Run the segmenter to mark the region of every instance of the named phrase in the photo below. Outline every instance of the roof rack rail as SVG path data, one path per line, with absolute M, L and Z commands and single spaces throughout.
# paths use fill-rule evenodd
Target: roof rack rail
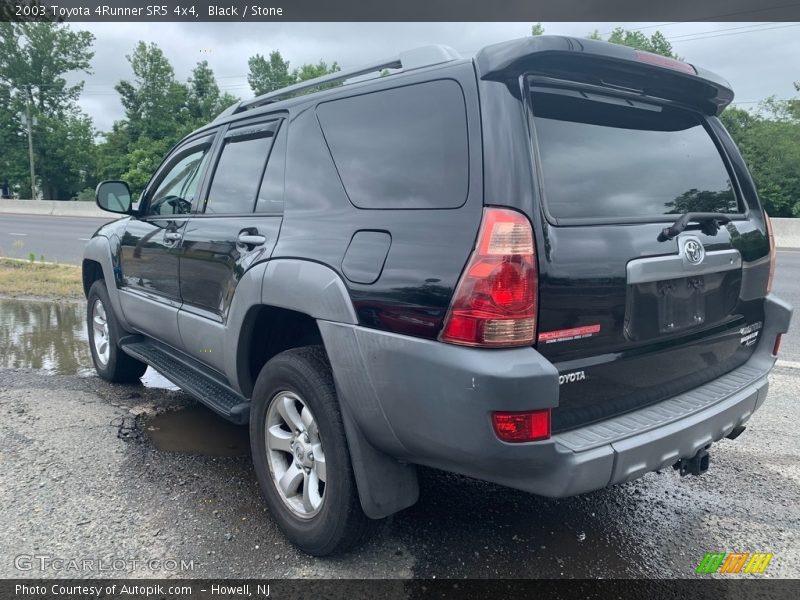
M 229 107 L 217 116 L 215 122 L 225 117 L 285 99 L 307 90 L 326 84 L 343 81 L 356 77 L 388 69 L 397 69 L 410 70 L 452 61 L 461 58 L 460 54 L 451 47 L 443 45 L 430 45 L 403 52 L 397 56 L 354 68 L 342 70 L 298 83 L 261 95 L 249 100 L 239 102 Z

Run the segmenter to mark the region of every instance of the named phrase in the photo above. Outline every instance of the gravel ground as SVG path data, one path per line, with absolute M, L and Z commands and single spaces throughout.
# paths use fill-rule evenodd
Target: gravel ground
M 420 503 L 376 526 L 370 542 L 341 558 L 313 559 L 294 550 L 281 535 L 260 497 L 247 453 L 247 430 L 228 425 L 181 393 L 162 389 L 108 384 L 93 376 L 47 374 L 29 369 L 0 369 L 0 577 L 101 576 L 168 577 L 423 577 L 690 577 L 706 551 L 774 552 L 774 557 L 763 577 L 800 577 L 800 443 L 797 437 L 799 368 L 778 368 L 772 373 L 770 397 L 739 439 L 714 444 L 711 469 L 701 478 L 679 478 L 674 471 L 650 474 L 638 481 L 572 499 L 548 500 L 460 477 L 422 469 Z M 75 571 L 51 566 L 42 571 L 35 559 L 31 570 L 18 570 L 19 556 L 43 556 L 68 559 L 118 560 L 118 571 Z M 169 560 L 191 561 L 191 568 L 177 569 Z

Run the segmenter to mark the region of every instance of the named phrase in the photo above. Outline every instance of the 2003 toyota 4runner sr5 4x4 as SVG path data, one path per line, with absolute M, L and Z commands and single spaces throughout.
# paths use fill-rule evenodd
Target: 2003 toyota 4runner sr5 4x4
M 224 417 L 249 426 L 255 470 L 265 498 L 282 531 L 302 549 L 317 556 L 343 550 L 361 537 L 366 524 L 412 505 L 418 498 L 416 465 L 427 465 L 547 496 L 567 496 L 634 479 L 654 470 L 675 466 L 683 474 L 704 472 L 712 442 L 737 436 L 767 396 L 767 378 L 792 309 L 770 294 L 775 255 L 769 222 L 741 156 L 717 117 L 734 96 L 725 80 L 691 64 L 597 41 L 543 35 L 490 46 L 466 60 L 447 47 L 428 47 L 240 102 L 178 144 L 167 156 L 133 208 L 125 182 L 103 182 L 96 191 L 99 206 L 127 216 L 100 229 L 87 245 L 83 265 L 92 357 L 101 378 L 135 382 L 149 364 Z

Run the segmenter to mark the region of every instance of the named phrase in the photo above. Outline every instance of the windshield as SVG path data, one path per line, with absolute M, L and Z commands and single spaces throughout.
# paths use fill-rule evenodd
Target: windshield
M 698 212 L 736 213 L 740 211 L 722 156 L 699 116 L 689 111 L 578 91 L 532 88 L 531 101 L 546 201 L 550 214 L 557 219 L 607 219 L 654 216 Z

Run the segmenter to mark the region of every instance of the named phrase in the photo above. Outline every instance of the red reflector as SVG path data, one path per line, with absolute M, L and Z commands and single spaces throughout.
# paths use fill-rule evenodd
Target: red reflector
M 776 337 L 772 353 L 773 356 L 777 356 L 779 352 L 782 339 L 782 334 L 778 334 Z
M 520 412 L 496 412 L 492 414 L 492 422 L 497 437 L 502 441 L 514 443 L 535 441 L 549 438 L 551 433 L 550 420 L 550 409 Z
M 638 61 L 660 67 L 682 72 L 687 74 L 696 75 L 696 70 L 691 64 L 675 59 L 644 51 L 635 50 L 635 54 Z

